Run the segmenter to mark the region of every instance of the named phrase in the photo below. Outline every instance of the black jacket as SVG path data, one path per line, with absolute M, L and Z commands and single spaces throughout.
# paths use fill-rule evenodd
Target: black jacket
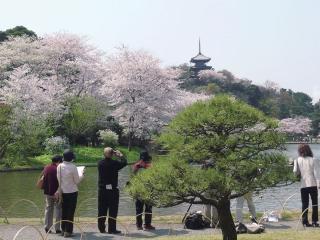
M 98 183 L 99 189 L 106 189 L 106 185 L 112 184 L 112 189 L 116 189 L 118 186 L 118 171 L 120 170 L 127 165 L 127 160 L 123 158 L 119 161 L 118 161 L 110 159 L 104 159 L 99 161 L 98 164 L 98 168 L 99 176 Z

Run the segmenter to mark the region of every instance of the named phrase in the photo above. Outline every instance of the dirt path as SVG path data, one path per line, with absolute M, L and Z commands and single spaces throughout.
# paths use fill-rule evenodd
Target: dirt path
M 154 231 L 140 231 L 136 229 L 134 224 L 128 225 L 119 226 L 118 228 L 123 232 L 119 235 L 103 234 L 99 233 L 96 224 L 92 223 L 86 224 L 80 222 L 79 226 L 84 233 L 83 238 L 87 240 L 112 239 L 116 240 L 121 239 L 135 239 L 152 238 L 171 235 L 183 235 L 216 234 L 220 234 L 220 229 L 214 229 L 194 230 L 184 229 L 181 224 L 160 224 L 156 225 L 157 229 Z M 32 240 L 45 239 L 58 239 L 66 239 L 56 234 L 48 234 L 47 238 L 42 225 L 32 225 L 32 227 L 29 226 L 21 231 L 19 235 L 16 239 L 28 239 Z M 276 223 L 269 223 L 265 224 L 266 231 L 294 230 L 303 230 L 303 227 L 295 221 L 283 221 Z M 0 224 L 0 240 L 12 240 L 20 229 L 26 225 L 20 224 Z M 69 239 L 81 239 L 81 233 L 80 229 L 75 227 L 75 236 Z

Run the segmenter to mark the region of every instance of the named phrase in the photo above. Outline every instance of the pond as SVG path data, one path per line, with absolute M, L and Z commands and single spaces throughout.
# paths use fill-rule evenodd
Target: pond
M 26 171 L 24 172 L 12 172 L 4 173 L 0 172 L 0 218 L 2 214 L 1 208 L 8 212 L 9 217 L 37 217 L 36 209 L 33 203 L 39 207 L 42 215 L 44 208 L 44 200 L 43 193 L 35 187 L 35 183 L 41 171 Z M 291 185 L 278 188 L 272 188 L 264 191 L 255 196 L 255 203 L 258 211 L 273 210 L 277 210 L 281 209 L 281 205 L 287 198 L 291 197 L 286 204 L 286 209 L 300 209 L 301 204 L 300 199 L 299 182 Z M 96 167 L 88 167 L 85 178 L 79 187 L 79 195 L 77 209 L 80 216 L 97 216 L 97 171 Z M 134 201 L 122 190 L 129 177 L 130 173 L 130 167 L 127 167 L 120 171 L 119 177 L 121 196 L 120 200 L 119 215 L 135 215 Z M 171 208 L 158 208 L 154 209 L 155 215 L 165 215 L 184 214 L 188 207 L 187 203 Z M 287 155 L 291 158 L 297 157 L 297 144 L 289 144 L 287 147 Z M 311 147 L 314 153 L 315 157 L 320 157 L 320 145 L 313 144 Z M 202 206 L 193 206 L 193 209 L 202 209 Z M 235 205 L 233 200 L 232 206 L 233 210 Z

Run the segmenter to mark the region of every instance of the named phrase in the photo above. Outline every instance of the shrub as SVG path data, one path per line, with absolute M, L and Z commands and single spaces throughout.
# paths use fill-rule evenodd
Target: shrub
M 12 140 L 8 147 L 6 158 L 12 158 L 15 162 L 28 160 L 29 157 L 32 157 L 43 153 L 44 148 L 44 144 L 43 144 L 48 137 L 52 136 L 52 131 L 51 127 L 47 125 L 45 121 L 28 116 L 26 116 L 22 119 L 16 118 L 12 132 L 13 139 Z
M 55 137 L 51 137 L 46 139 L 44 143 L 45 147 L 45 150 L 50 153 L 60 153 L 65 149 L 69 148 L 70 146 L 68 141 L 66 137 L 56 136 Z
M 119 138 L 118 134 L 110 130 L 106 129 L 107 130 L 100 130 L 96 133 L 99 135 L 99 139 L 105 146 L 114 147 L 118 145 L 118 142 Z

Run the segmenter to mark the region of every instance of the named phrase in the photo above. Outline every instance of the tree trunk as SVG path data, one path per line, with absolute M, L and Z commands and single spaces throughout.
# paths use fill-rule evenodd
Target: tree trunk
M 128 139 L 128 151 L 131 151 L 132 145 L 132 140 L 133 136 L 132 138 L 133 135 L 130 131 Z
M 219 218 L 219 220 L 223 236 L 223 240 L 237 240 L 237 235 L 235 227 L 231 213 L 230 206 L 230 200 L 223 200 L 218 203 L 218 209 L 217 207 Z

